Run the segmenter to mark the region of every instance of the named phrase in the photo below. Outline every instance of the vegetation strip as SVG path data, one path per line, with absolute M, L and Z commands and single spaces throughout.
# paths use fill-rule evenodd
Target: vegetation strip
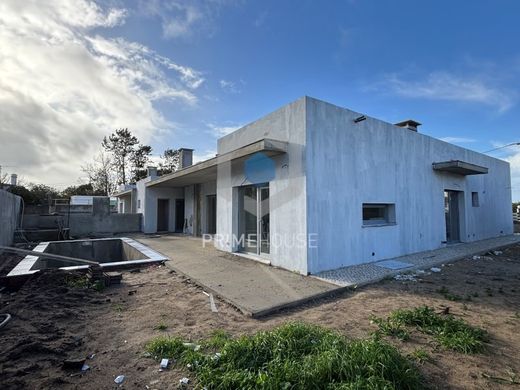
M 408 326 L 415 326 L 420 332 L 432 335 L 440 344 L 449 349 L 464 353 L 476 353 L 482 351 L 487 340 L 487 334 L 485 330 L 467 324 L 464 320 L 456 318 L 452 315 L 448 314 L 437 314 L 432 307 L 425 306 L 412 309 L 400 309 L 392 312 L 388 318 L 384 319 L 373 317 L 372 321 L 379 326 L 379 333 L 396 337 L 404 341 L 409 338 L 409 332 L 403 327 Z
M 422 381 L 418 370 L 414 364 L 394 347 L 377 337 L 367 339 L 351 340 L 336 332 L 318 326 L 301 323 L 288 323 L 275 329 L 241 337 L 234 339 L 222 332 L 217 332 L 209 339 L 198 345 L 185 342 L 177 337 L 158 337 L 150 341 L 146 346 L 147 353 L 157 360 L 164 358 L 173 359 L 193 370 L 201 387 L 209 389 L 352 389 L 420 389 Z

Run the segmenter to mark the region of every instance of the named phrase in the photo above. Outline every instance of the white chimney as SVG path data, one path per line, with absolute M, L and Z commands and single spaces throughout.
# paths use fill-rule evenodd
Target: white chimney
M 16 186 L 17 184 L 17 174 L 11 174 L 10 184 L 13 186 Z
M 147 176 L 150 177 L 157 177 L 157 167 L 152 166 L 148 166 L 147 169 Z
M 180 169 L 185 168 L 192 165 L 193 163 L 193 149 L 181 148 L 179 150 L 180 154 L 179 161 L 179 167 Z
M 422 124 L 418 122 L 410 119 L 403 121 L 395 124 L 396 126 L 408 129 L 409 130 L 417 132 L 417 127 L 421 125 Z

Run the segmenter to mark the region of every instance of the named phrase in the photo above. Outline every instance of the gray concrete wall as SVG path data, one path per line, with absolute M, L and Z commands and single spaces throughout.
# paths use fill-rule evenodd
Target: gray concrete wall
M 16 230 L 20 214 L 21 202 L 21 198 L 6 191 L 0 189 L 0 245 L 5 246 L 9 246 L 13 243 L 14 231 Z
M 218 140 L 218 153 L 223 154 L 264 138 L 268 138 L 288 142 L 288 153 L 273 157 L 275 164 L 275 179 L 269 183 L 270 197 L 270 213 L 271 247 L 270 260 L 272 264 L 305 274 L 307 272 L 306 223 L 305 147 L 306 138 L 305 127 L 305 98 L 302 98 Z M 224 239 L 216 242 L 216 246 L 220 249 L 228 251 L 237 251 L 237 247 L 233 245 L 232 236 L 238 234 L 238 187 L 249 184 L 244 175 L 243 161 L 220 165 L 218 169 L 217 188 L 217 234 Z M 304 242 L 297 242 L 298 236 Z
M 169 218 L 168 222 L 169 228 L 168 230 L 172 232 L 175 231 L 175 199 L 184 199 L 184 192 L 183 188 L 152 187 L 146 187 L 146 194 L 144 202 L 145 206 L 145 210 L 143 212 L 143 231 L 146 233 L 153 233 L 157 232 L 157 207 L 158 199 L 169 199 Z
M 74 237 L 79 237 L 107 233 L 118 233 L 137 232 L 141 231 L 141 214 L 124 214 L 112 213 L 109 215 L 81 214 L 71 214 L 70 219 L 70 235 Z
M 310 98 L 306 98 L 307 146 L 307 232 L 318 234 L 318 246 L 308 250 L 309 272 L 314 273 L 324 270 L 388 258 L 441 247 L 446 239 L 443 194 L 445 189 L 464 191 L 464 197 L 462 201 L 461 240 L 468 242 L 512 233 L 510 168 L 508 163 L 369 117 L 364 121 L 354 124 L 352 120 L 361 114 Z M 395 203 L 396 224 L 391 226 L 362 227 L 362 203 Z M 460 160 L 490 168 L 486 175 L 465 176 L 435 172 L 432 168 L 432 162 Z M 472 207 L 471 191 L 479 193 L 480 207 Z

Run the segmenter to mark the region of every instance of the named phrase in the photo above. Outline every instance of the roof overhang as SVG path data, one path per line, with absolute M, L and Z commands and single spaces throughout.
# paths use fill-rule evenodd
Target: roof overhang
M 121 191 L 112 195 L 112 197 L 122 197 L 131 195 L 133 190 L 131 187 L 130 189 L 124 190 L 126 191 Z
M 287 152 L 287 142 L 269 139 L 263 139 L 226 153 L 174 172 L 160 177 L 145 184 L 147 188 L 155 186 L 162 187 L 181 187 L 189 185 L 207 182 L 216 180 L 217 176 L 217 167 L 221 164 L 230 162 L 243 160 L 252 155 L 260 152 L 268 156 L 273 156 L 285 153 Z
M 432 164 L 434 170 L 438 171 L 454 173 L 460 175 L 467 175 L 488 174 L 488 168 L 458 160 L 450 160 L 452 161 L 438 162 Z

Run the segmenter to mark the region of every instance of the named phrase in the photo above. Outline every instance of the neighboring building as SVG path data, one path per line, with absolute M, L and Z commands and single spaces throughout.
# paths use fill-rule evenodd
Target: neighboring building
M 218 140 L 218 156 L 160 177 L 152 175 L 138 183 L 131 196 L 136 202 L 136 211 L 143 214 L 143 232 L 150 233 L 161 231 L 182 232 L 195 235 L 214 234 L 214 243 L 220 250 L 246 253 L 250 257 L 269 260 L 273 265 L 306 274 L 438 248 L 454 242 L 469 242 L 512 233 L 510 169 L 507 162 L 450 144 L 417 132 L 418 122 L 406 121 L 395 125 L 308 97 L 304 97 Z M 184 150 L 191 158 L 192 150 Z

